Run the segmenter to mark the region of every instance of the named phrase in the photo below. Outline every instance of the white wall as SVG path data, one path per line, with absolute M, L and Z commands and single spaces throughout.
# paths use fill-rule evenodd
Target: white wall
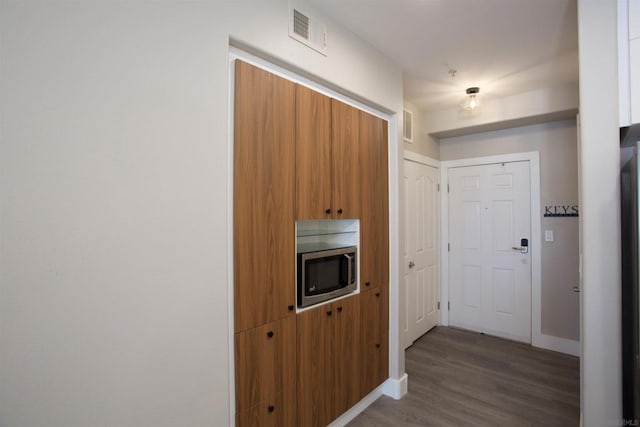
M 574 84 L 568 83 L 499 98 L 485 98 L 481 100 L 481 107 L 473 111 L 465 111 L 458 107 L 447 109 L 426 112 L 427 128 L 430 134 L 438 138 L 444 138 L 467 134 L 498 130 L 576 117 L 578 103 L 578 87 Z
M 621 426 L 621 393 L 620 256 L 620 208 L 617 61 L 616 0 L 578 0 L 580 95 L 580 184 L 582 267 L 581 336 L 582 349 L 581 372 L 581 405 L 583 426 L 588 427 Z
M 230 423 L 227 256 L 228 234 L 228 38 L 246 43 L 325 82 L 393 113 L 402 110 L 401 72 L 391 62 L 346 31 L 329 22 L 330 44 L 327 58 L 317 54 L 287 37 L 287 0 L 258 0 L 228 2 L 6 3 L 0 5 L 0 330 L 0 426 L 199 426 L 226 425 Z M 396 374 L 404 372 L 402 359 L 393 368 Z M 397 164 L 398 151 L 390 154 Z
M 442 161 L 467 158 L 536 151 L 540 151 L 541 205 L 543 211 L 531 214 L 543 216 L 545 205 L 578 204 L 577 137 L 575 120 L 565 120 L 510 129 L 442 139 L 440 143 L 440 153 Z M 573 340 L 579 340 L 579 296 L 571 290 L 579 283 L 578 272 L 578 218 L 546 218 L 542 217 L 542 233 L 546 230 L 553 230 L 555 237 L 554 242 L 544 242 L 544 235 L 534 236 L 533 244 L 540 244 L 542 251 L 541 315 L 541 330 L 542 334 Z
M 406 100 L 404 102 L 404 108 L 412 112 L 413 114 L 413 130 L 414 134 L 412 143 L 404 141 L 404 150 L 415 152 L 428 157 L 438 160 L 440 157 L 440 152 L 439 143 L 437 139 L 429 135 L 426 125 L 425 113 L 412 103 Z

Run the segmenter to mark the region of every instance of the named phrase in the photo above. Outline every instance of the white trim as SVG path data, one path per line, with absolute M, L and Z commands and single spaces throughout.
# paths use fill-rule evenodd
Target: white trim
M 379 386 L 366 396 L 360 401 L 328 425 L 328 427 L 342 427 L 346 425 L 357 416 L 361 413 L 376 400 L 383 395 L 383 388 L 386 382 Z
M 394 381 L 406 383 L 406 373 L 400 371 L 404 354 L 400 337 L 399 300 L 400 259 L 392 254 L 399 254 L 399 177 L 401 165 L 399 158 L 400 137 L 398 126 L 398 116 L 401 112 L 385 112 L 350 98 L 338 92 L 266 60 L 229 45 L 229 138 L 228 143 L 229 151 L 229 170 L 227 191 L 228 213 L 228 246 L 229 338 L 229 373 L 230 411 L 231 426 L 235 425 L 234 319 L 233 302 L 234 289 L 233 284 L 233 151 L 234 142 L 233 135 L 234 112 L 233 108 L 234 88 L 233 62 L 238 59 L 333 98 L 388 121 L 389 236 L 389 288 L 390 293 L 389 304 L 389 366 L 390 378 L 397 377 Z M 376 393 L 377 388 L 363 400 Z M 371 402 L 381 395 L 381 391 Z
M 378 117 L 388 121 L 390 126 L 393 116 L 363 103 L 348 97 L 337 91 L 331 89 L 285 68 L 274 64 L 264 59 L 232 46 L 229 46 L 229 56 L 231 61 L 238 59 L 260 68 L 285 79 L 301 85 L 340 101 Z M 397 135 L 392 136 L 397 139 Z
M 391 397 L 396 400 L 401 399 L 407 393 L 408 389 L 408 376 L 405 372 L 400 379 L 388 378 L 382 385 L 382 390 L 384 395 Z
M 229 414 L 230 426 L 234 427 L 236 422 L 235 391 L 235 341 L 234 280 L 234 260 L 233 256 L 234 250 L 233 213 L 234 151 L 234 135 L 235 63 L 230 55 L 228 67 L 229 74 L 228 99 L 228 133 L 229 137 L 228 146 L 228 156 L 227 161 L 228 165 L 227 188 L 227 234 L 228 232 L 227 245 L 228 309 L 228 337 L 229 359 L 228 365 L 229 389 Z
M 541 325 L 541 213 L 540 205 L 541 198 L 539 151 L 461 159 L 441 162 L 441 182 L 444 190 L 448 185 L 448 172 L 450 168 L 522 161 L 530 161 L 531 211 L 531 243 L 530 247 L 532 271 L 531 296 L 531 344 L 537 347 L 548 348 L 544 346 L 549 341 L 542 338 Z M 441 225 L 442 247 L 442 278 L 441 291 L 442 301 L 449 301 L 449 254 L 448 249 L 449 235 L 448 231 L 449 223 L 448 191 L 441 191 Z M 441 310 L 442 325 L 449 325 L 448 310 Z
M 559 352 L 575 356 L 580 358 L 580 343 L 579 341 L 543 334 L 541 334 L 538 343 L 537 347 Z
M 436 168 L 440 168 L 441 161 L 425 156 L 421 154 L 406 150 L 404 152 L 404 160 L 408 160 L 412 161 Z
M 397 400 L 401 399 L 407 392 L 408 377 L 406 373 L 398 380 L 390 378 L 371 392 L 346 412 L 332 422 L 328 427 L 342 427 L 346 425 L 362 412 L 376 400 L 384 394 Z

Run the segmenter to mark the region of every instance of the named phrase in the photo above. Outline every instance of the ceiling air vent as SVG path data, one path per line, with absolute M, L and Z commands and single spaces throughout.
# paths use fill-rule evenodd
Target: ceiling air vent
M 326 55 L 327 42 L 326 41 L 327 36 L 326 25 L 322 22 L 295 8 L 291 8 L 291 16 L 289 32 L 290 37 L 302 43 L 324 55 Z
M 413 143 L 413 113 L 408 110 L 403 110 L 403 139 L 407 142 Z

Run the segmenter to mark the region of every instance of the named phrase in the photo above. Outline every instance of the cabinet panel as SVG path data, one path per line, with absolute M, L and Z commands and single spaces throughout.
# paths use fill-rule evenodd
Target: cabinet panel
M 290 315 L 295 303 L 294 288 L 294 248 L 295 118 L 295 84 L 265 71 L 236 60 L 235 71 L 235 134 L 234 157 L 234 260 L 235 290 L 235 331 L 239 332 Z
M 360 179 L 367 190 L 361 193 L 361 218 L 360 222 L 361 244 L 360 248 L 361 266 L 361 284 L 364 290 L 376 287 L 387 287 L 389 279 L 388 204 L 387 121 L 361 111 L 360 116 Z
M 359 137 L 359 110 L 340 101 L 332 99 L 332 144 L 333 200 L 334 218 L 360 218 L 360 177 L 359 170 L 360 166 Z
M 299 426 L 325 426 L 331 421 L 333 412 L 333 401 L 332 397 L 334 392 L 332 381 L 333 359 L 328 356 L 332 353 L 331 342 L 332 330 L 331 332 L 333 311 L 329 304 L 297 314 L 297 397 L 298 401 L 297 416 Z
M 331 98 L 303 86 L 296 85 L 296 195 L 297 219 L 324 219 L 331 218 L 331 212 L 326 211 L 331 208 L 331 184 L 332 180 L 331 171 Z
M 291 391 L 275 395 L 273 399 L 268 402 L 261 404 L 255 406 L 246 411 L 238 412 L 236 416 L 236 427 L 296 427 L 296 404 L 294 387 Z
M 360 351 L 360 300 L 357 295 L 334 302 L 332 306 L 335 316 L 333 328 L 334 334 L 333 356 L 335 361 L 333 372 L 334 401 L 333 420 L 356 404 L 361 398 L 359 385 L 361 356 Z
M 370 291 L 366 291 L 361 294 L 361 316 L 362 321 L 361 328 L 361 374 L 360 381 L 361 395 L 364 396 L 370 392 L 388 378 L 388 296 L 378 288 Z
M 294 316 L 290 316 L 279 321 L 257 328 L 237 334 L 235 338 L 236 364 L 236 408 L 238 412 L 246 411 L 261 403 L 269 403 L 283 390 L 295 389 L 296 323 Z

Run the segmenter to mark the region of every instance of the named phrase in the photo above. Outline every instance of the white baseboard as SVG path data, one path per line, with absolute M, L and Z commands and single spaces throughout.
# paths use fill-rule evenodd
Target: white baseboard
M 568 339 L 544 334 L 534 337 L 532 344 L 533 346 L 542 348 L 567 354 L 580 357 L 580 342 L 578 341 Z
M 386 382 L 379 386 L 366 396 L 360 401 L 346 412 L 332 422 L 328 427 L 342 427 L 346 425 L 369 406 L 377 399 L 383 395 L 383 388 Z
M 408 377 L 406 373 L 399 379 L 394 379 L 390 378 L 371 392 L 355 405 L 331 423 L 328 427 L 342 427 L 346 425 L 375 401 L 384 394 L 397 400 L 403 397 L 407 392 L 407 385 Z
M 397 379 L 390 378 L 385 381 L 382 385 L 382 391 L 384 395 L 391 397 L 397 400 L 401 399 L 407 392 L 408 384 L 408 377 L 406 373 L 401 376 L 401 378 Z

